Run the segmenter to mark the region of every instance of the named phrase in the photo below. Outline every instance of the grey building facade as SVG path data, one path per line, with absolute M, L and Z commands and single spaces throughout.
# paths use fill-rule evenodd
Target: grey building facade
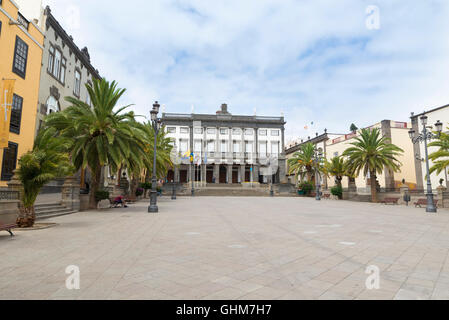
M 162 121 L 173 144 L 176 155 L 179 161 L 175 168 L 168 173 L 167 180 L 183 183 L 194 181 L 207 185 L 208 183 L 223 184 L 266 183 L 282 183 L 286 181 L 284 148 L 285 122 L 284 117 L 273 117 L 234 115 L 229 112 L 227 104 L 223 104 L 217 114 L 185 114 L 163 113 Z

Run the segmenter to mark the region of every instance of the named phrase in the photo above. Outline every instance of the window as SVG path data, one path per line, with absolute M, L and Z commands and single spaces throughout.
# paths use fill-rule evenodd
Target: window
M 55 48 L 52 46 L 51 45 L 49 51 L 48 68 L 48 72 L 53 73 L 53 69 L 55 53 Z
M 228 133 L 228 129 L 224 128 L 221 128 L 220 130 L 220 134 L 223 135 L 227 135 Z
M 176 133 L 176 127 L 168 127 L 167 130 L 168 133 Z
M 61 63 L 62 55 L 60 51 L 58 50 L 56 50 L 55 52 L 54 67 L 53 74 L 59 81 L 60 73 Z
M 195 134 L 203 134 L 203 128 L 195 128 L 194 130 Z
M 228 152 L 228 148 L 227 148 L 228 146 L 227 141 L 223 140 L 221 142 L 221 152 L 224 153 Z
M 213 141 L 208 141 L 207 147 L 207 151 L 210 152 L 215 152 L 215 142 Z
M 56 112 L 60 111 L 59 106 L 59 104 L 57 100 L 52 96 L 50 96 L 47 101 L 47 114 L 55 113 Z
M 15 52 L 14 56 L 13 69 L 12 71 L 18 75 L 23 78 L 25 78 L 26 74 L 27 57 L 28 53 L 28 45 L 22 40 L 17 36 L 16 37 Z
M 215 134 L 216 133 L 215 128 L 208 128 L 207 131 L 208 134 Z
M 271 151 L 272 155 L 276 155 L 275 156 L 279 155 L 279 142 L 272 142 L 271 147 L 272 150 Z
M 75 83 L 74 92 L 75 96 L 79 97 L 80 96 L 81 82 L 81 75 L 79 71 L 77 69 L 75 72 Z
M 250 136 L 253 135 L 253 130 L 251 129 L 245 129 L 245 134 L 246 136 Z
M 241 129 L 238 128 L 234 128 L 232 134 L 235 135 L 240 135 L 241 133 Z
M 240 143 L 238 141 L 234 141 L 233 144 L 233 152 L 236 153 L 240 153 Z
M 189 132 L 189 128 L 187 127 L 183 127 L 180 129 L 180 133 L 183 134 L 188 134 Z
M 271 136 L 279 136 L 279 130 L 272 130 L 271 132 Z
M 259 130 L 259 135 L 262 136 L 267 136 L 267 130 Z
M 1 180 L 4 181 L 10 181 L 13 175 L 13 171 L 16 169 L 17 159 L 18 148 L 18 144 L 10 142 L 9 141 L 8 148 L 4 148 L 2 166 Z
M 266 156 L 267 154 L 267 144 L 265 141 L 264 143 L 260 143 L 259 148 L 260 157 L 261 156 Z
M 62 82 L 60 83 L 65 83 L 66 66 L 66 59 L 64 58 L 62 58 L 61 66 L 61 70 L 59 80 Z M 90 105 L 90 101 L 88 104 Z M 89 98 L 90 100 L 90 97 Z
M 247 153 L 251 153 L 253 151 L 252 142 L 246 142 L 245 152 Z
M 188 141 L 186 140 L 181 140 L 180 143 L 180 151 L 183 152 L 187 152 L 188 150 Z
M 12 107 L 11 115 L 10 128 L 10 132 L 18 134 L 20 134 L 21 118 L 22 114 L 23 98 L 19 96 L 14 94 L 13 96 Z

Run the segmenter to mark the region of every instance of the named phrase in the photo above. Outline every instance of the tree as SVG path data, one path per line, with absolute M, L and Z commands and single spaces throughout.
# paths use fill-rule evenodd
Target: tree
M 322 170 L 322 165 L 316 164 L 314 159 L 315 155 L 316 147 L 313 143 L 307 143 L 301 146 L 298 152 L 294 153 L 293 157 L 288 160 L 289 170 L 289 174 L 295 174 L 296 177 L 300 176 L 302 179 L 306 176 L 308 181 L 312 181 L 312 177 L 315 171 L 315 169 Z
M 134 113 L 130 112 L 123 113 L 129 106 L 120 107 L 115 111 L 118 101 L 126 91 L 125 89 L 118 89 L 115 80 L 111 83 L 103 79 L 94 79 L 92 85 L 85 84 L 93 107 L 73 97 L 65 98 L 72 106 L 61 112 L 51 114 L 45 119 L 46 126 L 55 128 L 59 132 L 60 136 L 68 138 L 73 141 L 70 151 L 72 162 L 77 170 L 89 168 L 92 174 L 91 191 L 89 202 L 89 208 L 96 208 L 95 194 L 99 189 L 102 167 L 109 166 L 112 172 L 116 172 L 125 159 L 129 159 L 133 148 L 139 149 L 143 146 L 136 137 L 131 125 L 135 121 Z
M 72 144 L 68 140 L 57 136 L 57 131 L 53 128 L 49 128 L 40 130 L 34 144 L 33 150 L 23 155 L 19 160 L 19 168 L 16 173 L 23 186 L 23 190 L 21 200 L 19 217 L 17 223 L 19 227 L 33 227 L 35 220 L 35 213 L 34 204 L 43 186 L 55 178 L 64 177 L 73 173 L 73 168 L 70 163 L 68 155 L 68 147 Z
M 442 172 L 446 170 L 449 165 L 449 135 L 446 133 L 441 133 L 440 137 L 436 140 L 430 143 L 429 142 L 429 147 L 438 147 L 439 149 L 438 151 L 434 152 L 429 155 L 429 159 L 431 159 L 434 165 L 430 169 L 430 173 L 436 172 L 438 175 Z
M 350 127 L 350 131 L 354 133 L 358 130 L 358 128 L 353 122 Z
M 344 176 L 348 176 L 348 172 L 346 163 L 344 158 L 342 157 L 335 157 L 328 161 L 326 160 L 324 167 L 326 175 L 335 177 L 335 180 L 338 187 L 342 188 L 342 181 Z
M 403 152 L 403 150 L 389 141 L 386 137 L 382 137 L 379 128 L 371 129 L 362 129 L 360 137 L 355 138 L 355 142 L 351 143 L 352 147 L 348 148 L 342 155 L 347 158 L 348 168 L 349 172 L 355 176 L 358 176 L 362 170 L 365 177 L 370 173 L 371 187 L 371 194 L 372 202 L 377 202 L 377 174 L 382 174 L 385 169 L 390 169 L 395 172 L 400 171 L 400 167 L 402 164 L 397 159 Z

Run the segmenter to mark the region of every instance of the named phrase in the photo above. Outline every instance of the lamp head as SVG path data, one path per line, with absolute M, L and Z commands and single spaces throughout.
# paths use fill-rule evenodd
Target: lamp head
M 160 109 L 160 104 L 156 101 L 153 105 L 153 110 L 157 111 L 156 112 L 156 114 L 158 114 Z
M 409 136 L 412 141 L 415 137 L 415 132 L 416 134 L 415 130 L 410 130 L 409 132 Z
M 428 118 L 426 115 L 424 115 L 420 117 L 421 121 L 421 122 L 424 127 L 427 126 Z
M 435 125 L 436 129 L 437 132 L 440 133 L 443 131 L 443 123 L 440 122 L 440 120 L 438 120 Z

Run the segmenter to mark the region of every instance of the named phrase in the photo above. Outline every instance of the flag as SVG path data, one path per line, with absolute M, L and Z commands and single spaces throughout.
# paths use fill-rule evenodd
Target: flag
M 1 108 L 0 119 L 0 148 L 8 148 L 11 114 L 12 104 L 15 80 L 11 80 L 3 79 L 2 82 L 3 84 L 1 92 L 0 103 Z

